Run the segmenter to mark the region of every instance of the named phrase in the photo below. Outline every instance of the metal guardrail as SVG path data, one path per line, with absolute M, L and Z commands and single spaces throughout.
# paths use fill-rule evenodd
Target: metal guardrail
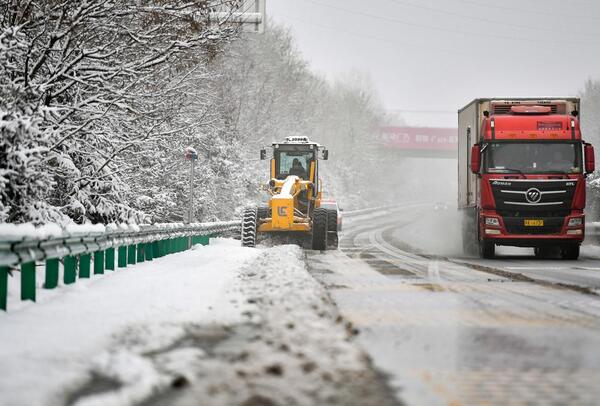
M 78 278 L 89 278 L 93 267 L 93 274 L 103 274 L 107 269 L 111 271 L 141 262 L 148 261 L 170 254 L 184 251 L 197 244 L 208 245 L 212 236 L 223 232 L 239 230 L 241 222 L 239 220 L 226 222 L 182 224 L 177 223 L 146 225 L 75 226 L 62 229 L 55 225 L 35 229 L 31 224 L 11 225 L 5 224 L 0 227 L 0 310 L 7 310 L 8 276 L 12 269 L 20 267 L 21 285 L 21 300 L 36 301 L 36 263 L 45 261 L 45 279 L 43 288 L 52 289 L 58 287 L 59 273 L 59 263 L 63 264 L 63 284 L 72 284 Z
M 600 242 L 600 222 L 590 222 L 585 224 L 585 229 L 586 237 L 590 238 L 597 242 Z

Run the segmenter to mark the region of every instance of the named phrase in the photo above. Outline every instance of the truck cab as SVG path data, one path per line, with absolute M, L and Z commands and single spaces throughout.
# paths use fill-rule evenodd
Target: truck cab
M 463 211 L 463 240 L 466 250 L 473 251 L 473 244 L 477 247 L 481 257 L 493 258 L 496 245 L 533 247 L 536 256 L 543 257 L 556 252 L 566 259 L 576 259 L 579 255 L 579 248 L 585 236 L 585 177 L 595 169 L 593 146 L 583 141 L 579 123 L 579 99 L 478 99 L 459 112 L 459 206 Z

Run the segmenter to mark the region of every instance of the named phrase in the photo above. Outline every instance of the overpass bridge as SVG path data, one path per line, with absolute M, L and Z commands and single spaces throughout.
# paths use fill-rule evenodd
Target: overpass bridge
M 396 156 L 400 156 L 420 158 L 442 158 L 455 159 L 457 155 L 458 135 L 456 128 L 420 127 L 398 126 L 386 126 L 381 128 L 378 137 L 378 142 L 381 147 L 390 153 Z

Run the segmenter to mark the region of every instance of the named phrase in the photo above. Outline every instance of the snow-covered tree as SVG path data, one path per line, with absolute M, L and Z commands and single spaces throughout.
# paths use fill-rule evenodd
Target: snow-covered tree
M 187 74 L 199 54 L 212 52 L 235 33 L 235 28 L 226 24 L 210 25 L 208 15 L 213 7 L 238 1 L 85 0 L 78 2 L 57 2 L 49 0 L 21 1 L 0 1 L 0 29 L 3 33 L 2 58 L 8 62 L 3 67 L 0 89 L 0 109 L 9 124 L 3 125 L 3 138 L 6 142 L 6 152 L 19 157 L 0 161 L 2 180 L 2 219 L 9 221 L 44 221 L 58 218 L 98 222 L 140 220 L 143 213 L 133 209 L 128 199 L 129 182 L 121 176 L 127 165 L 139 166 L 135 159 L 119 160 L 155 138 L 178 133 L 179 127 L 172 121 L 179 96 L 176 77 Z M 37 212 L 22 203 L 29 200 L 40 202 Z M 14 178 L 4 181 L 12 172 Z
M 103 222 L 118 221 L 181 221 L 188 205 L 188 165 L 183 159 L 184 148 L 190 145 L 199 150 L 195 183 L 197 220 L 232 218 L 236 210 L 265 196 L 259 186 L 268 179 L 268 167 L 257 158 L 259 148 L 290 135 L 306 135 L 332 148 L 332 160 L 324 166 L 329 191 L 352 204 L 371 195 L 363 193 L 373 172 L 362 163 L 372 159 L 369 144 L 378 121 L 376 98 L 369 88 L 353 79 L 330 83 L 312 73 L 296 49 L 290 33 L 272 23 L 264 35 L 239 35 L 235 24 L 209 22 L 209 11 L 226 4 L 234 9 L 242 3 L 238 0 L 85 0 L 74 2 L 0 0 L 1 57 L 0 97 L 1 125 L 0 160 L 0 221 L 43 223 L 49 221 Z M 352 182 L 344 173 L 354 173 Z
M 40 95 L 38 89 L 24 86 L 16 72 L 19 62 L 25 59 L 28 51 L 28 43 L 25 35 L 18 26 L 2 27 L 0 34 L 0 222 L 11 222 L 26 218 L 40 223 L 57 219 L 52 209 L 48 207 L 47 198 L 53 187 L 53 179 L 46 171 L 46 157 L 49 150 L 51 133 L 44 131 L 40 128 L 46 117 L 51 113 L 50 109 L 39 103 Z

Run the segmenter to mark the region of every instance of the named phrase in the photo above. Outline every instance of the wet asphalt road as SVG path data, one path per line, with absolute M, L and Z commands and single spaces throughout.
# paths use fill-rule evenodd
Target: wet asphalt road
M 364 215 L 346 218 L 339 251 L 307 252 L 307 260 L 312 273 L 327 287 L 343 315 L 360 328 L 359 341 L 372 358 L 376 366 L 389 375 L 400 399 L 409 405 L 534 404 L 573 404 L 600 405 L 600 260 L 597 248 L 587 247 L 580 261 L 536 260 L 526 251 L 503 250 L 499 259 L 487 261 L 448 254 L 442 245 L 439 249 L 417 244 L 421 220 L 449 217 L 446 213 L 432 212 L 428 205 L 410 205 L 404 209 L 378 216 Z M 456 245 L 451 231 L 442 227 L 434 238 Z

